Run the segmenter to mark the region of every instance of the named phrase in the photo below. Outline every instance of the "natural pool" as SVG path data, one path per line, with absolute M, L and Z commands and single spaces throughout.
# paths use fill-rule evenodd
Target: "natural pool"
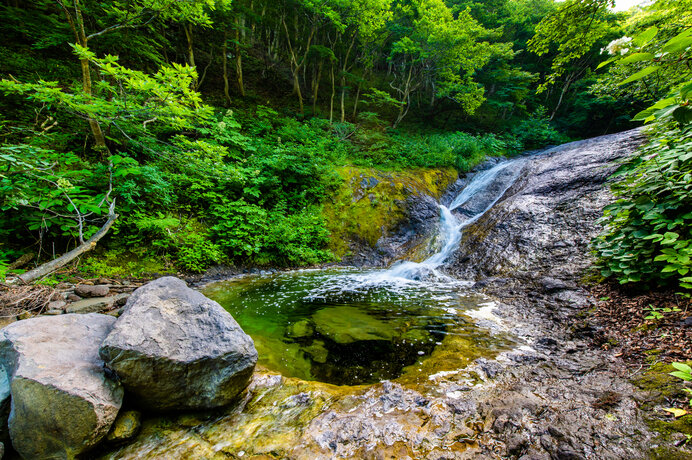
M 217 301 L 232 314 L 247 333 L 252 336 L 259 353 L 259 365 L 286 376 L 341 385 L 365 384 L 400 378 L 410 378 L 444 370 L 458 369 L 467 359 L 494 354 L 512 343 L 507 337 L 490 334 L 488 330 L 479 326 L 467 313 L 478 309 L 488 300 L 468 290 L 468 283 L 437 275 L 434 279 L 412 280 L 394 276 L 389 271 L 348 268 L 334 268 L 321 270 L 302 270 L 273 275 L 253 275 L 210 284 L 203 289 L 204 294 Z M 447 365 L 440 362 L 447 360 L 445 350 L 450 354 Z M 434 356 L 435 366 L 429 359 Z

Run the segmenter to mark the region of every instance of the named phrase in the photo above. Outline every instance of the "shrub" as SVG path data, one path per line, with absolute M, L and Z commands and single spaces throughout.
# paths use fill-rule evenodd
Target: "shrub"
M 524 120 L 514 127 L 511 131 L 512 136 L 519 141 L 524 149 L 535 149 L 545 147 L 549 145 L 557 145 L 568 141 L 567 137 L 560 133 L 551 125 L 544 109 L 536 111 L 531 117 Z
M 606 225 L 603 232 L 594 242 L 594 247 L 599 259 L 598 265 L 604 277 L 613 276 L 623 283 L 640 282 L 659 285 L 677 284 L 686 289 L 692 289 L 692 235 L 689 228 L 692 223 L 692 126 L 681 129 L 670 124 L 657 126 L 649 143 L 635 156 L 621 166 L 615 174 L 619 179 L 612 187 L 618 200 L 606 208 L 601 222 Z

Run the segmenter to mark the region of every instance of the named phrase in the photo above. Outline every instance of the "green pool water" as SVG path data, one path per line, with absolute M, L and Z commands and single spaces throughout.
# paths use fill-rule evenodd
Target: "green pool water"
M 468 292 L 464 283 L 445 278 L 431 281 L 415 281 L 389 276 L 386 270 L 328 269 L 324 270 L 303 270 L 267 276 L 247 276 L 208 285 L 203 289 L 204 294 L 215 300 L 231 313 L 241 326 L 254 340 L 259 353 L 259 364 L 286 376 L 343 385 L 366 384 L 399 377 L 408 369 L 422 371 L 425 360 L 451 336 L 482 349 L 498 348 L 506 344 L 503 339 L 495 339 L 463 313 L 475 309 L 488 300 Z

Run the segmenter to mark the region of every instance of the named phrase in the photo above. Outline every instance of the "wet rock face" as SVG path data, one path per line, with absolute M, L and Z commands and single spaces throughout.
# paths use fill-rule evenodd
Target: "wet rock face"
M 362 266 L 386 266 L 393 260 L 400 258 L 425 241 L 434 228 L 439 216 L 437 201 L 442 195 L 457 179 L 457 172 L 451 168 L 431 169 L 423 168 L 393 172 L 386 172 L 370 168 L 348 167 L 337 170 L 344 181 L 342 186 L 325 206 L 324 213 L 331 235 L 330 249 L 346 264 Z
M 616 161 L 632 153 L 643 140 L 638 132 L 623 133 L 567 144 L 531 158 L 526 162 L 520 179 L 507 192 L 504 198 L 474 224 L 465 229 L 459 249 L 451 263 L 451 272 L 460 277 L 477 280 L 488 277 L 526 274 L 533 278 L 547 277 L 559 280 L 570 280 L 579 277 L 589 264 L 588 243 L 599 231 L 596 221 L 602 214 L 602 208 L 612 199 L 606 182 L 617 166 Z
M 123 390 L 120 384 L 106 376 L 98 351 L 99 345 L 112 328 L 116 318 L 100 314 L 68 315 L 56 317 L 39 317 L 13 323 L 0 331 L 0 364 L 7 374 L 11 395 L 11 412 L 9 418 L 9 433 L 15 450 L 25 459 L 49 459 L 72 458 L 96 445 L 107 433 L 122 404 Z
M 229 404 L 247 385 L 257 361 L 257 353 L 252 340 L 220 305 L 188 287 L 182 280 L 172 277 L 163 277 L 136 290 L 129 299 L 122 314 L 100 348 L 100 354 L 109 369 L 116 373 L 125 387 L 142 407 L 159 410 L 207 409 Z

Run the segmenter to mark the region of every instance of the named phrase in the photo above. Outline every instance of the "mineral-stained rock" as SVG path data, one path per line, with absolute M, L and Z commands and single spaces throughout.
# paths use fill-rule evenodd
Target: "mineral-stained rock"
M 133 410 L 127 410 L 129 411 L 124 411 L 119 414 L 106 438 L 107 441 L 111 443 L 119 443 L 133 438 L 138 432 L 141 426 L 141 413 Z
M 0 366 L 7 372 L 11 394 L 11 412 L 9 418 L 9 433 L 15 450 L 25 459 L 55 459 L 72 458 L 94 446 L 106 435 L 122 404 L 123 388 L 105 375 L 102 362 L 98 355 L 99 346 L 115 322 L 114 318 L 100 314 L 77 315 L 68 314 L 55 317 L 39 317 L 13 323 L 0 331 Z
M 220 305 L 188 287 L 182 280 L 172 277 L 164 277 L 137 289 L 128 300 L 123 312 L 101 347 L 100 354 L 108 367 L 116 373 L 125 387 L 142 407 L 159 410 L 214 408 L 228 404 L 247 386 L 257 360 L 257 353 L 252 340 Z

